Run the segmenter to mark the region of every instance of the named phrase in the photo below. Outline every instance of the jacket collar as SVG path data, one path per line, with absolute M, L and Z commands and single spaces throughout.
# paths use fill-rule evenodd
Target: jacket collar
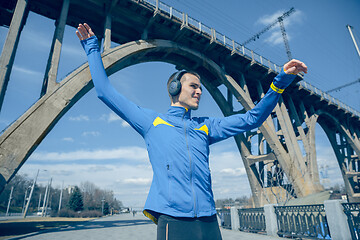
M 169 111 L 168 109 L 167 115 L 169 115 L 183 118 L 188 119 L 192 118 L 191 117 L 191 110 L 185 109 L 187 108 L 176 106 L 170 106 Z

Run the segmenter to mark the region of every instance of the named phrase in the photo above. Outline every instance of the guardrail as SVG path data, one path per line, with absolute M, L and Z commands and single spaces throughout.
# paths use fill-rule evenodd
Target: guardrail
M 177 19 L 177 20 L 182 22 L 182 26 L 186 26 L 194 29 L 207 36 L 212 40 L 225 47 L 229 49 L 233 54 L 237 54 L 248 57 L 253 62 L 255 62 L 275 72 L 279 73 L 282 67 L 272 62 L 268 59 L 245 47 L 221 33 L 212 28 L 205 25 L 199 21 L 176 9 L 158 0 L 131 0 L 138 3 L 143 3 L 150 7 L 154 9 L 154 11 L 159 11 L 164 14 L 171 18 Z M 359 117 L 360 119 L 360 112 L 359 112 L 333 97 L 308 83 L 303 80 L 297 84 L 314 93 L 318 95 L 330 103 L 336 104 L 346 112 L 350 112 Z
M 354 239 L 359 240 L 360 238 L 360 203 L 343 203 L 342 205 L 344 209 L 344 213 L 346 214 L 349 226 L 349 229 L 353 240 Z
M 317 205 L 288 206 L 279 206 L 275 207 L 275 214 L 277 215 L 278 227 L 278 233 L 280 236 L 291 237 L 300 237 L 324 239 L 330 239 L 330 233 L 323 204 L 319 204 Z
M 338 240 L 349 239 L 360 240 L 360 203 L 346 203 L 342 200 L 325 200 L 324 204 L 285 206 L 278 206 L 274 204 L 266 205 L 262 208 L 239 209 L 239 207 L 231 207 L 230 211 L 227 208 L 226 212 L 231 221 L 230 225 L 232 230 L 262 233 L 272 236 L 291 238 L 310 239 L 329 239 Z M 222 220 L 222 210 L 217 210 Z
M 250 208 L 248 209 L 238 209 L 239 218 L 240 226 L 240 230 L 243 231 L 259 233 L 266 233 L 266 228 L 265 219 L 264 208 Z
M 231 221 L 231 216 L 230 209 L 221 209 L 217 211 L 217 213 L 220 219 L 220 223 L 221 227 L 228 229 L 230 229 L 232 228 Z

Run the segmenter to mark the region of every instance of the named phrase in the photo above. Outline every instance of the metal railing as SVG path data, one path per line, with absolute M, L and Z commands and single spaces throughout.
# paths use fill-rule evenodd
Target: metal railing
M 342 205 L 344 209 L 344 213 L 346 214 L 348 221 L 350 232 L 353 240 L 357 239 L 356 240 L 360 239 L 360 203 L 342 203 Z
M 232 228 L 231 223 L 231 216 L 230 209 L 226 209 L 224 208 L 219 210 L 218 209 L 217 213 L 220 219 L 220 223 L 221 227 L 228 229 L 230 229 Z
M 277 216 L 278 226 L 278 235 L 286 237 L 302 237 L 318 239 L 330 239 L 330 233 L 323 203 L 318 205 L 312 205 L 290 206 L 279 206 L 275 207 L 275 212 Z
M 344 103 L 319 89 L 315 87 L 309 83 L 304 81 L 300 81 L 298 84 L 304 88 L 319 96 L 321 99 L 325 99 L 328 103 L 332 103 L 343 109 L 345 111 L 350 112 L 359 117 L 360 117 L 360 112 L 359 112 L 345 104 Z
M 154 9 L 154 11 L 159 11 L 170 18 L 176 19 L 182 22 L 182 26 L 188 26 L 198 31 L 202 34 L 208 37 L 212 40 L 222 45 L 230 50 L 233 54 L 237 54 L 248 57 L 252 62 L 257 63 L 275 72 L 279 73 L 282 67 L 272 62 L 268 59 L 245 47 L 221 33 L 212 28 L 205 25 L 199 21 L 195 19 L 190 17 L 186 14 L 182 12 L 177 10 L 170 6 L 158 0 L 132 0 L 138 3 L 143 3 L 150 7 Z M 333 103 L 337 105 L 345 111 L 350 112 L 359 117 L 360 117 L 360 112 L 359 112 L 326 93 L 308 83 L 303 80 L 297 84 L 314 93 L 318 95 L 330 103 Z
M 254 232 L 259 233 L 265 233 L 266 231 L 264 208 L 251 208 L 247 209 L 238 209 L 239 218 L 240 226 L 240 231 Z

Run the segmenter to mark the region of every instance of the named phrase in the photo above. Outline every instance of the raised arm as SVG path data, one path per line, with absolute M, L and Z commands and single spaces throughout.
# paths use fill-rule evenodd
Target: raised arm
M 124 96 L 118 93 L 110 83 L 103 65 L 98 45 L 98 41 L 88 24 L 85 23 L 84 25 L 80 24 L 76 33 L 87 55 L 92 78 L 98 97 L 110 108 L 117 114 L 126 121 L 137 131 L 143 136 L 152 123 L 152 111 L 144 109 L 138 106 L 124 97 Z
M 258 104 L 252 109 L 243 114 L 237 114 L 223 118 L 209 119 L 210 130 L 209 131 L 210 143 L 214 143 L 246 131 L 259 127 L 271 113 L 278 101 L 281 94 L 287 86 L 289 86 L 299 72 L 307 73 L 307 66 L 303 62 L 293 59 L 284 65 L 282 70 L 274 79 L 268 91 Z

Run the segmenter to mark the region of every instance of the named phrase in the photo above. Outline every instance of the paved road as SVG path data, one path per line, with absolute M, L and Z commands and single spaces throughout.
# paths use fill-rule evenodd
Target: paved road
M 13 239 L 52 240 L 65 240 L 69 239 L 74 240 L 108 239 L 125 240 L 137 240 L 156 239 L 156 225 L 141 214 L 137 214 L 134 218 L 131 214 L 123 214 L 97 219 L 92 221 L 79 223 L 71 226 L 67 225 L 54 229 L 45 230 L 9 239 Z M 224 240 L 246 239 L 249 240 L 265 240 L 280 239 L 282 238 L 271 237 L 258 234 L 242 233 L 244 232 L 221 229 L 222 235 Z

